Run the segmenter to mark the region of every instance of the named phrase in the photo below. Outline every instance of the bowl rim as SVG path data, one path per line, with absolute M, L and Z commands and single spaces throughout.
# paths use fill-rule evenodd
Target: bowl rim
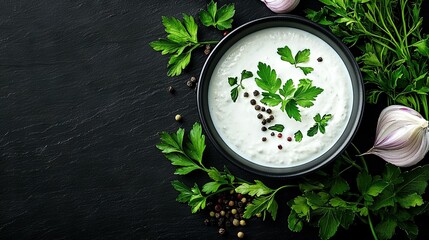
M 283 15 L 270 16 L 256 19 L 248 22 L 238 27 L 232 31 L 219 42 L 214 48 L 207 59 L 200 74 L 197 91 L 197 101 L 198 113 L 204 130 L 210 141 L 215 147 L 217 151 L 232 163 L 249 172 L 263 176 L 272 177 L 293 177 L 303 175 L 311 172 L 329 163 L 339 156 L 347 147 L 350 144 L 358 129 L 363 116 L 364 108 L 365 93 L 363 80 L 361 72 L 355 58 L 347 46 L 343 43 L 333 34 L 323 27 L 313 22 L 302 17 L 290 14 L 281 14 Z M 336 143 L 327 151 L 320 156 L 306 163 L 296 166 L 279 168 L 260 165 L 245 159 L 238 154 L 231 150 L 218 134 L 212 123 L 208 107 L 208 87 L 214 69 L 225 52 L 238 41 L 249 34 L 265 29 L 263 25 L 283 25 L 277 27 L 294 27 L 308 32 L 319 37 L 326 42 L 338 53 L 345 64 L 351 78 L 353 95 L 353 102 L 351 114 L 345 129 Z M 272 28 L 277 26 L 266 27 Z

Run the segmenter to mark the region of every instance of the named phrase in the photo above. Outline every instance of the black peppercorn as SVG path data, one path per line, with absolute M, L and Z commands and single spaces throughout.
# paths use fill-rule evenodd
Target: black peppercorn
M 247 92 L 246 92 L 242 95 L 245 97 L 249 97 L 249 93 Z
M 205 49 L 204 52 L 205 55 L 209 55 L 210 53 L 210 49 Z
M 168 87 L 168 92 L 172 94 L 174 94 L 175 93 L 175 89 L 171 86 Z
M 259 91 L 255 90 L 253 93 L 254 96 L 258 96 L 260 94 Z
M 209 226 L 210 224 L 210 220 L 209 219 L 205 219 L 204 221 L 204 225 Z
M 269 118 L 267 119 L 266 120 L 267 123 L 271 123 L 271 119 Z
M 324 58 L 321 57 L 317 58 L 318 63 L 319 62 L 322 62 L 324 60 L 322 59 Z
M 193 82 L 189 80 L 189 81 L 186 82 L 186 84 L 189 88 L 193 88 L 194 87 L 194 83 Z
M 221 205 L 217 204 L 215 207 L 215 211 L 220 212 L 222 209 Z
M 278 145 L 278 149 L 282 150 L 281 149 L 283 148 L 282 145 Z
M 275 133 L 273 132 L 272 131 L 270 135 L 272 136 L 275 136 Z
M 243 203 L 242 202 L 238 202 L 238 206 L 239 208 L 237 209 L 239 213 L 240 212 L 240 208 L 242 208 L 243 207 Z
M 196 77 L 192 76 L 190 79 L 190 80 L 192 83 L 196 83 L 197 81 Z
M 272 115 L 270 115 L 269 119 L 274 120 L 274 116 Z
M 255 108 L 255 110 L 260 110 L 262 108 L 258 105 L 256 105 Z
M 253 105 L 257 104 L 256 103 L 256 100 L 254 99 L 253 99 L 249 102 Z
M 220 228 L 218 232 L 219 232 L 220 235 L 224 235 L 226 231 L 224 228 Z
M 270 114 L 272 113 L 272 110 L 268 108 L 266 111 L 269 115 Z
M 292 141 L 292 137 L 289 136 L 287 139 L 287 141 L 291 142 Z
M 260 112 L 257 116 L 258 119 L 262 119 L 263 117 L 263 116 Z
M 261 123 L 262 123 L 264 126 L 267 122 L 264 118 Z
M 265 142 L 267 139 L 266 137 L 263 137 L 262 140 L 263 141 Z
M 262 106 L 261 111 L 265 111 L 266 110 L 264 106 L 263 108 Z

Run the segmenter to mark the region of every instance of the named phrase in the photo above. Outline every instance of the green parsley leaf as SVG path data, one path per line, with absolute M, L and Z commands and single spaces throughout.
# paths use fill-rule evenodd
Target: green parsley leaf
M 239 86 L 235 86 L 237 87 L 232 88 L 230 92 L 231 98 L 233 101 L 233 102 L 237 102 L 236 101 L 238 98 L 239 90 Z
M 371 196 L 375 197 L 379 195 L 388 185 L 388 183 L 382 180 L 375 180 L 377 181 L 373 181 L 373 182 L 369 187 L 366 193 Z
M 186 154 L 192 159 L 200 163 L 201 165 L 202 161 L 202 157 L 206 146 L 205 143 L 205 137 L 202 133 L 202 128 L 200 124 L 199 123 L 195 123 L 189 134 L 189 140 L 190 140 L 187 144 Z
M 298 68 L 302 70 L 305 75 L 307 75 L 311 73 L 313 70 L 314 72 L 314 68 L 310 67 L 305 67 L 299 66 Z
M 241 81 L 245 79 L 253 77 L 253 73 L 251 71 L 243 70 L 241 74 Z
M 292 211 L 291 211 L 288 217 L 288 228 L 293 232 L 300 232 L 302 230 L 303 226 L 303 222 L 298 216 L 296 212 Z
M 279 105 L 282 101 L 281 97 L 275 93 L 263 92 L 262 93 L 263 98 L 259 101 L 262 101 L 260 102 L 268 106 L 275 106 Z
M 310 219 L 310 207 L 307 202 L 307 200 L 306 198 L 302 196 L 297 196 L 299 197 L 296 197 L 291 201 L 287 204 L 291 207 L 291 212 L 295 212 L 300 218 L 305 218 L 308 222 Z
M 297 89 L 294 94 L 294 98 L 296 99 L 298 105 L 299 105 L 306 108 L 310 107 L 314 105 L 313 102 L 319 94 L 323 92 L 323 89 L 318 87 L 312 86 L 312 81 L 308 79 L 301 79 Z
M 219 187 L 223 185 L 223 183 L 217 182 L 207 182 L 207 183 L 203 185 L 203 187 L 202 191 L 207 194 L 214 193 L 219 189 Z
M 336 177 L 333 181 L 330 190 L 330 194 L 335 195 L 343 194 L 344 193 L 350 190 L 350 187 L 348 183 L 344 179 L 340 177 Z
M 251 196 L 255 196 L 260 197 L 258 196 L 269 194 L 273 192 L 274 192 L 274 190 L 264 185 L 261 181 L 257 180 L 255 180 L 255 184 L 252 184 L 244 183 L 237 187 L 235 190 L 237 193 L 245 194 L 249 194 Z
M 309 49 L 306 49 L 298 51 L 296 55 L 295 56 L 295 64 L 304 63 L 308 62 L 310 59 L 310 51 Z
M 286 112 L 289 117 L 294 119 L 297 121 L 301 121 L 301 116 L 299 108 L 298 110 L 297 102 L 293 99 L 292 99 L 288 101 L 287 102 L 284 106 L 284 108 Z M 283 106 L 282 107 L 283 109 Z
M 200 19 L 203 25 L 208 26 L 206 27 L 212 26 L 220 30 L 224 30 L 227 29 L 232 28 L 233 17 L 235 13 L 235 9 L 234 4 L 229 4 L 222 6 L 219 10 L 217 7 L 217 3 L 212 0 L 207 6 L 207 11 L 203 9 L 200 13 Z
M 404 181 L 403 183 L 398 186 L 397 190 L 397 194 L 400 196 L 404 196 L 415 193 L 422 194 L 424 193 L 429 181 L 429 165 L 426 165 L 422 167 L 420 166 L 413 169 L 411 171 L 405 172 L 402 174 Z
M 193 194 L 193 193 L 190 188 L 183 183 L 177 180 L 175 180 L 171 182 L 171 183 L 174 189 L 180 193 L 176 199 L 176 201 L 183 203 L 187 203 L 190 199 Z
M 368 188 L 371 186 L 372 180 L 372 176 L 370 175 L 366 172 L 360 172 L 357 177 L 356 181 L 358 189 L 362 194 L 364 194 L 366 193 Z
M 288 62 L 293 65 L 295 65 L 295 60 L 289 47 L 287 46 L 283 47 L 285 48 L 279 48 L 277 49 L 277 53 L 281 56 L 281 60 Z
M 237 84 L 238 78 L 236 77 L 229 77 L 228 80 L 228 82 L 230 86 L 235 86 L 233 85 Z
M 276 124 L 274 125 L 269 127 L 268 129 L 271 130 L 281 132 L 284 130 L 284 126 L 281 124 Z
M 281 85 L 281 81 L 277 76 L 276 71 L 266 64 L 261 62 L 259 62 L 258 67 L 257 75 L 260 77 L 255 79 L 257 85 L 262 89 L 269 92 L 270 93 L 276 93 L 279 89 Z
M 301 131 L 300 130 L 298 131 L 294 134 L 294 138 L 296 142 L 301 142 L 303 137 L 303 135 Z
M 160 133 L 161 143 L 155 146 L 165 154 L 170 153 L 180 153 L 184 154 L 184 152 L 182 148 L 184 133 L 184 129 L 180 128 L 179 128 L 175 134 L 174 133 L 170 134 L 166 132 L 162 132 Z
M 207 197 L 204 197 L 201 192 L 197 184 L 195 183 L 193 188 L 190 190 L 194 193 L 193 194 L 189 200 L 189 203 L 188 203 L 191 208 L 192 213 L 196 213 L 197 212 L 201 209 L 204 209 L 206 205 L 206 203 Z
M 273 220 L 275 221 L 277 215 L 278 205 L 274 198 L 274 193 L 273 195 L 256 197 L 252 202 L 252 203 L 246 206 L 245 211 L 243 215 L 243 217 L 248 219 L 249 218 L 256 215 L 257 214 L 264 212 L 264 219 L 265 217 L 265 212 L 269 212 L 271 215 Z
M 328 121 L 333 118 L 331 114 L 325 114 L 322 118 L 319 113 L 313 118 L 315 122 L 315 123 L 307 132 L 307 136 L 311 137 L 317 134 L 319 130 L 322 134 L 324 134 L 326 130 L 326 126 L 328 125 Z M 308 88 L 311 89 L 311 88 L 312 87 Z
M 325 210 L 325 212 L 318 222 L 319 229 L 319 235 L 322 240 L 326 240 L 334 236 L 337 231 L 340 224 L 340 222 L 337 216 L 334 211 L 335 210 L 327 209 L 329 210 Z
M 378 224 L 376 225 L 375 229 L 377 236 L 381 239 L 391 239 L 393 236 L 395 232 L 395 230 L 397 226 L 397 222 L 394 220 L 390 218 L 386 218 L 388 219 L 385 219 Z
M 402 207 L 408 209 L 412 207 L 421 206 L 425 203 L 424 202 L 422 196 L 417 194 L 418 193 L 413 193 L 413 194 L 401 197 L 398 198 L 398 202 L 401 206 Z
M 189 65 L 191 57 L 191 53 L 189 50 L 188 52 L 180 54 L 181 55 L 175 55 L 171 56 L 169 61 L 168 64 L 168 68 L 169 68 L 168 72 L 168 76 L 179 76 L 186 67 L 188 65 Z
M 292 95 L 296 90 L 294 86 L 293 81 L 292 79 L 289 79 L 283 86 L 279 91 L 280 95 L 281 95 L 286 98 Z

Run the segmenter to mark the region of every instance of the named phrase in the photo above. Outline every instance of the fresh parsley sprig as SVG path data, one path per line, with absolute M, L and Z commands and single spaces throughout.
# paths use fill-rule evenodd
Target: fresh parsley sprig
M 301 69 L 305 75 L 307 75 L 313 71 L 314 69 L 311 67 L 298 66 L 298 64 L 305 63 L 309 62 L 310 58 L 310 49 L 306 49 L 298 51 L 294 57 L 290 48 L 286 45 L 285 47 L 277 49 L 277 53 L 280 55 L 282 60 L 288 62 L 293 65 L 297 68 Z
M 326 126 L 328 125 L 328 121 L 332 119 L 332 115 L 330 114 L 325 114 L 322 118 L 319 113 L 313 118 L 315 122 L 315 123 L 307 132 L 307 136 L 311 137 L 315 135 L 320 131 L 320 133 L 324 134 L 326 130 Z
M 217 44 L 218 40 L 202 41 L 198 41 L 198 26 L 194 18 L 186 14 L 183 14 L 183 21 L 173 17 L 162 17 L 162 22 L 168 37 L 151 42 L 150 45 L 155 51 L 159 51 L 164 55 L 171 55 L 167 65 L 168 69 L 167 75 L 171 77 L 181 75 L 183 71 L 190 63 L 193 51 L 198 48 L 211 44 Z M 227 29 L 232 27 L 232 23 L 235 12 L 234 4 L 228 4 L 223 6 L 219 9 L 217 9 L 217 3 L 211 1 L 207 7 L 207 11 L 203 10 L 200 11 L 200 19 L 204 26 L 213 26 L 221 30 Z
M 233 101 L 234 102 L 236 102 L 237 99 L 240 91 L 240 89 L 245 89 L 245 88 L 242 83 L 243 80 L 246 79 L 253 77 L 253 73 L 249 71 L 245 70 L 243 70 L 241 74 L 241 77 L 239 83 L 238 81 L 238 77 L 229 77 L 228 80 L 229 85 L 232 87 L 230 94 Z
M 408 106 L 422 113 L 428 120 L 429 112 L 427 95 L 429 91 L 429 34 L 422 34 L 422 23 L 421 10 L 422 0 L 410 1 L 405 0 L 393 1 L 389 0 L 365 1 L 320 0 L 324 5 L 320 11 L 308 10 L 307 17 L 316 22 L 329 27 L 333 33 L 355 49 L 358 54 L 357 60 L 363 73 L 367 91 L 367 102 L 373 104 L 377 103 L 382 95 L 386 96 L 388 106 L 397 103 Z
M 301 114 L 298 106 L 306 108 L 313 106 L 317 96 L 324 91 L 323 89 L 312 85 L 312 80 L 308 79 L 300 79 L 299 82 L 298 87 L 295 87 L 292 79 L 290 79 L 281 87 L 282 82 L 280 78 L 278 78 L 276 71 L 266 64 L 261 62 L 258 65 L 258 69 L 257 73 L 259 77 L 255 79 L 257 84 L 261 89 L 267 91 L 262 93 L 263 98 L 261 100 L 262 103 L 269 106 L 276 106 L 281 104 L 281 110 L 287 113 L 287 115 L 297 121 L 301 121 Z
M 232 28 L 232 24 L 234 15 L 235 13 L 235 9 L 234 4 L 227 4 L 218 9 L 217 4 L 217 3 L 212 0 L 207 6 L 207 10 L 204 10 L 200 11 L 199 18 L 203 25 L 208 27 L 212 26 L 220 30 L 224 30 Z

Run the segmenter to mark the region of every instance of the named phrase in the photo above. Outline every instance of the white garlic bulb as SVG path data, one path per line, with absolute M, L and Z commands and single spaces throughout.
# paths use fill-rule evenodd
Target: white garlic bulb
M 422 160 L 429 149 L 428 121 L 423 118 L 418 112 L 408 107 L 397 105 L 393 105 L 386 108 L 382 111 L 378 120 L 375 144 L 369 151 L 363 154 L 373 154 L 382 158 L 386 161 L 396 166 L 405 167 L 411 166 Z
M 291 11 L 296 8 L 297 5 L 299 4 L 300 0 L 262 0 L 260 1 L 264 2 L 269 9 L 276 13 L 287 13 Z

